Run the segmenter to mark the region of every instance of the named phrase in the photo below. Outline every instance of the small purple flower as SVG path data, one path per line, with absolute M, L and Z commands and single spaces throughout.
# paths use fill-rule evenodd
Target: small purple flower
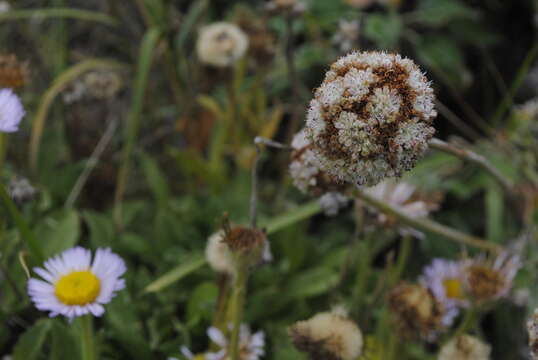
M 18 129 L 20 122 L 25 115 L 25 112 L 22 104 L 18 96 L 10 89 L 5 88 L 0 90 L 0 132 L 4 132 L 9 133 L 18 131 Z
M 438 302 L 444 305 L 445 314 L 443 318 L 443 325 L 448 326 L 452 325 L 453 319 L 459 314 L 459 308 L 468 306 L 468 301 L 465 299 L 463 290 L 465 281 L 462 262 L 453 261 L 444 259 L 434 259 L 430 265 L 424 268 L 423 275 L 419 281 L 430 290 Z

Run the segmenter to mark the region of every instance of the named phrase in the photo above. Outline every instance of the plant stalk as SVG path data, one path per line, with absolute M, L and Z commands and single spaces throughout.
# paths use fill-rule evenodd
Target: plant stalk
M 389 215 L 396 217 L 403 223 L 420 230 L 440 235 L 452 241 L 462 244 L 471 246 L 485 250 L 492 251 L 497 253 L 502 251 L 502 247 L 477 237 L 466 234 L 454 229 L 425 218 L 415 218 L 408 215 L 402 211 L 379 199 L 366 193 L 358 185 L 354 194 L 370 205 Z
M 248 277 L 248 264 L 245 258 L 240 255 L 237 259 L 237 265 L 236 272 L 234 275 L 234 279 L 231 302 L 232 310 L 231 317 L 232 315 L 232 330 L 230 338 L 230 360 L 240 360 L 240 330 L 242 318 L 244 310 L 245 302 L 246 289 Z
M 93 328 L 93 319 L 91 315 L 86 315 L 79 318 L 80 332 L 81 340 L 82 360 L 98 360 L 97 352 L 97 348 Z

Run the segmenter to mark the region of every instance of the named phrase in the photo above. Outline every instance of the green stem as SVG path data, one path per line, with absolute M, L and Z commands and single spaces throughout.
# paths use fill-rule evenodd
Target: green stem
M 477 312 L 475 307 L 471 306 L 466 312 L 464 317 L 461 323 L 454 333 L 454 337 L 457 337 L 464 334 L 465 333 L 473 326 L 477 317 Z
M 237 263 L 237 270 L 234 276 L 233 291 L 231 300 L 232 332 L 230 338 L 230 360 L 240 360 L 240 349 L 239 345 L 240 339 L 240 328 L 244 309 L 245 301 L 246 288 L 248 276 L 248 268 L 246 260 L 239 256 Z
M 392 285 L 396 284 L 401 277 L 405 268 L 408 259 L 411 251 L 413 238 L 409 235 L 405 235 L 403 239 L 395 270 L 392 276 L 391 283 Z
M 8 145 L 8 138 L 5 133 L 0 133 L 0 172 L 3 167 L 7 153 Z
M 82 360 L 98 360 L 97 352 L 97 348 L 93 328 L 93 319 L 91 315 L 86 315 L 79 318 L 80 332 L 81 340 Z
M 393 206 L 375 197 L 364 192 L 361 188 L 357 187 L 355 194 L 361 199 L 370 205 L 387 214 L 395 217 L 402 222 L 415 228 L 424 231 L 437 234 L 445 238 L 461 244 L 472 246 L 481 249 L 496 252 L 502 252 L 502 247 L 477 237 L 469 235 L 426 218 L 416 218 L 410 216 Z

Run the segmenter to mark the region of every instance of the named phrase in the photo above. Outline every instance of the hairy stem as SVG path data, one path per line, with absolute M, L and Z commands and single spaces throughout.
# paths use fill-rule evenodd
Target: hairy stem
M 248 274 L 247 260 L 240 256 L 237 260 L 237 267 L 236 272 L 234 275 L 234 279 L 231 302 L 232 330 L 230 338 L 230 360 L 240 360 L 240 329 L 245 303 L 245 299 Z
M 499 170 L 484 157 L 476 153 L 466 149 L 460 148 L 436 138 L 433 138 L 428 144 L 433 148 L 454 155 L 468 161 L 476 164 L 492 175 L 502 186 L 509 194 L 513 194 L 513 186 L 512 182 L 499 172 Z
M 389 215 L 396 217 L 402 222 L 414 228 L 428 232 L 437 234 L 443 237 L 458 243 L 475 247 L 485 250 L 496 252 L 500 252 L 503 248 L 486 240 L 460 232 L 454 229 L 425 218 L 415 218 L 408 215 L 402 211 L 379 199 L 366 193 L 358 185 L 355 193 L 357 196 L 370 205 Z

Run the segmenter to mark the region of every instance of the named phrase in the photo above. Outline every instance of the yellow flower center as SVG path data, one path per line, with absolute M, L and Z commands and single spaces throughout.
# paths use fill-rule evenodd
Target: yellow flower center
M 62 277 L 55 283 L 55 295 L 61 302 L 67 305 L 84 305 L 93 302 L 99 294 L 100 290 L 100 281 L 91 271 L 76 271 Z
M 443 284 L 445 291 L 445 293 L 448 298 L 457 299 L 463 299 L 463 294 L 461 281 L 457 279 L 450 278 L 443 280 Z

